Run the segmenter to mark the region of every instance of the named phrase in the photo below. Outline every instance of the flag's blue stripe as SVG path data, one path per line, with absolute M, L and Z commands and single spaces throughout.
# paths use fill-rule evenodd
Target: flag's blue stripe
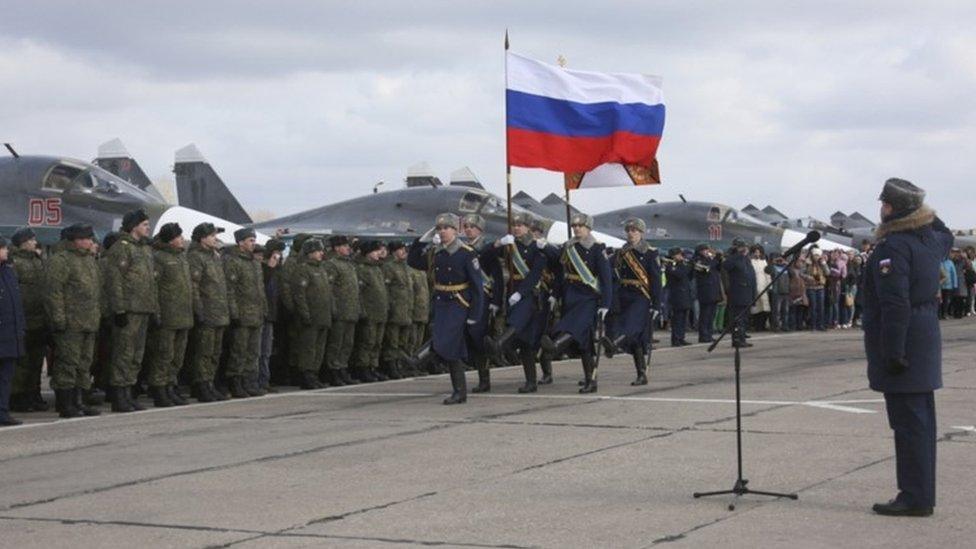
M 622 131 L 647 136 L 662 136 L 665 117 L 665 108 L 663 104 L 651 105 L 636 103 L 624 104 L 613 102 L 594 103 L 590 104 L 551 98 L 507 89 L 507 123 L 508 127 L 574 137 L 604 137 L 616 132 Z

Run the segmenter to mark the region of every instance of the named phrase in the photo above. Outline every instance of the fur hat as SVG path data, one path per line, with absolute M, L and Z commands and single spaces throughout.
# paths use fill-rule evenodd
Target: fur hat
M 150 219 L 144 210 L 140 208 L 129 212 L 124 215 L 122 221 L 121 230 L 125 232 L 130 232 L 141 223 Z
M 29 227 L 25 227 L 18 230 L 13 234 L 11 238 L 11 242 L 13 246 L 18 247 L 24 243 L 36 237 L 36 233 Z

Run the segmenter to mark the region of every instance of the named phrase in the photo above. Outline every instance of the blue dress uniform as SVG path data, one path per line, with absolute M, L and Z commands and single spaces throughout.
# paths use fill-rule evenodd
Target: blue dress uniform
M 693 258 L 694 278 L 699 305 L 698 342 L 703 343 L 710 343 L 713 339 L 712 329 L 714 322 L 717 306 L 723 299 L 721 281 L 720 264 L 719 260 L 713 257 L 709 258 L 699 251 Z
M 683 260 L 668 264 L 665 268 L 667 283 L 666 287 L 672 312 L 671 319 L 671 346 L 681 346 L 686 345 L 685 336 L 689 310 L 692 306 L 691 284 L 692 280 L 692 268 L 690 264 Z
M 554 338 L 543 338 L 543 348 L 551 356 L 558 356 L 569 344 L 574 343 L 581 353 L 585 378 L 581 392 L 594 392 L 597 388 L 595 372 L 596 366 L 593 344 L 593 335 L 597 312 L 601 308 L 609 310 L 613 302 L 613 283 L 610 264 L 605 252 L 605 246 L 590 235 L 583 239 L 573 238 L 564 244 L 560 261 L 560 277 L 562 300 L 561 317 L 550 331 Z
M 733 344 L 738 344 L 742 346 L 751 346 L 744 341 L 750 319 L 748 310 L 757 292 L 755 271 L 750 260 L 739 244 L 725 259 L 722 268 L 728 275 L 729 285 L 727 290 L 729 310 L 729 321 L 731 322 L 738 318 L 739 322 L 740 340 L 733 339 Z
M 432 320 L 431 331 L 432 335 L 431 348 L 435 356 L 448 364 L 454 393 L 443 403 L 450 404 L 466 402 L 465 362 L 468 358 L 466 327 L 470 324 L 477 324 L 482 318 L 484 304 L 483 281 L 477 256 L 473 249 L 461 242 L 457 237 L 449 244 L 436 244 L 431 253 L 425 253 L 426 244 L 417 240 L 411 245 L 407 260 L 410 267 L 430 273 L 434 283 L 431 298 Z M 437 225 L 450 223 L 456 229 L 459 224 L 456 216 L 452 214 L 443 214 L 437 217 Z
M 646 370 L 644 357 L 651 354 L 651 341 L 653 328 L 651 310 L 660 307 L 661 293 L 661 275 L 657 249 L 651 246 L 646 241 L 642 240 L 635 245 L 628 243 L 615 253 L 611 261 L 614 280 L 613 305 L 611 312 L 610 332 L 611 350 L 619 349 L 632 354 L 638 378 L 632 385 L 643 385 L 647 383 Z
M 883 514 L 928 515 L 935 505 L 936 433 L 934 390 L 942 387 L 941 364 L 941 340 L 938 312 L 940 262 L 948 254 L 953 242 L 952 234 L 927 206 L 921 206 L 913 211 L 886 219 L 875 232 L 880 238 L 866 265 L 863 292 L 863 326 L 870 388 L 884 393 L 889 423 L 895 435 L 897 482 L 899 494 L 891 503 L 875 505 L 875 511 Z
M 479 270 L 482 280 L 485 304 L 480 319 L 474 324 L 468 324 L 466 328 L 467 343 L 471 357 L 468 363 L 478 371 L 479 384 L 471 391 L 477 393 L 490 391 L 490 377 L 485 338 L 490 332 L 492 321 L 491 308 L 488 303 L 500 309 L 504 284 L 500 268 L 491 251 L 494 243 L 487 241 L 484 236 L 480 235 L 467 243 L 478 255 Z
M 544 334 L 548 333 L 552 325 L 555 310 L 552 304 L 559 292 L 556 274 L 559 270 L 559 259 L 562 251 L 556 246 L 537 240 L 537 245 L 546 259 L 545 265 L 538 287 L 538 300 L 542 322 L 540 333 Z M 552 372 L 552 358 L 546 353 L 539 353 L 539 364 L 543 374 L 538 384 L 549 384 L 553 383 Z
M 486 343 L 497 361 L 501 362 L 506 349 L 511 345 L 518 349 L 527 383 L 517 390 L 522 393 L 535 392 L 537 388 L 536 367 L 535 363 L 545 322 L 544 311 L 540 302 L 540 284 L 546 264 L 546 257 L 536 244 L 531 234 L 527 231 L 523 236 L 516 238 L 514 243 L 492 247 L 488 257 L 496 264 L 503 256 L 510 270 L 509 287 L 504 300 L 508 305 L 505 331 L 496 339 L 486 337 Z M 520 213 L 513 217 L 513 223 L 528 228 L 530 220 L 526 214 Z M 512 299 L 518 293 L 517 303 L 512 304 Z

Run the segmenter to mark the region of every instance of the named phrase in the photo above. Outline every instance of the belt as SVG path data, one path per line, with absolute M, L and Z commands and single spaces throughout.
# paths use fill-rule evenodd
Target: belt
M 620 282 L 623 285 L 640 287 L 643 288 L 644 284 L 640 280 L 634 279 L 621 279 Z
M 460 292 L 470 287 L 468 281 L 463 283 L 450 285 L 434 284 L 434 291 L 451 292 Z

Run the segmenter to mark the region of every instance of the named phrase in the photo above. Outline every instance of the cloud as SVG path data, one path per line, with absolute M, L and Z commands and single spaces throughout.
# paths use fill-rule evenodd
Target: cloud
M 959 190 L 970 185 L 970 160 L 976 152 L 976 131 L 972 101 L 976 87 L 975 39 L 976 6 L 962 2 L 779 3 L 747 1 L 728 6 L 707 2 L 329 2 L 173 2 L 162 3 L 76 2 L 11 2 L 0 21 L 0 119 L 5 133 L 21 150 L 90 158 L 98 144 L 118 135 L 153 178 L 171 177 L 172 150 L 195 141 L 247 208 L 286 213 L 367 193 L 378 179 L 393 187 L 415 161 L 428 160 L 443 177 L 458 166 L 470 165 L 491 190 L 504 193 L 503 60 L 500 38 L 509 27 L 514 50 L 551 62 L 560 54 L 577 68 L 663 74 L 669 116 L 660 152 L 664 185 L 652 188 L 579 191 L 572 200 L 593 213 L 654 198 L 675 199 L 678 195 L 736 205 L 771 203 L 790 214 L 826 217 L 836 209 L 875 213 L 877 190 L 887 176 L 907 177 L 926 187 L 933 202 L 955 226 L 973 226 L 974 201 Z M 515 186 L 539 197 L 560 191 L 561 175 L 531 170 L 515 170 Z

